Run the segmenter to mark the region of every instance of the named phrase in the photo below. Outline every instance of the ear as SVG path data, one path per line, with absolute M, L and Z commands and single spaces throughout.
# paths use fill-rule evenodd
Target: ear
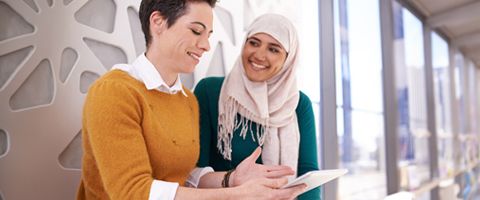
M 152 37 L 155 35 L 159 35 L 160 34 L 167 28 L 167 23 L 166 21 L 159 11 L 154 11 L 150 16 L 149 20 L 150 22 L 150 29 Z

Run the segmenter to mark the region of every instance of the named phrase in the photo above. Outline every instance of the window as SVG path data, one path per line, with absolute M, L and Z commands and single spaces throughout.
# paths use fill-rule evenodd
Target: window
M 363 1 L 349 0 L 335 0 L 336 65 L 337 97 L 337 119 L 340 168 L 349 168 L 349 174 L 339 178 L 339 199 L 383 199 L 386 195 L 386 181 L 384 151 L 384 135 L 382 77 L 382 63 L 379 9 L 379 0 L 367 0 Z
M 432 55 L 434 95 L 435 103 L 437 134 L 438 159 L 439 169 L 439 175 L 441 178 L 450 177 L 454 175 L 453 141 L 454 143 L 452 124 L 451 99 L 449 71 L 449 51 L 447 42 L 435 33 L 431 33 L 432 43 Z
M 297 73 L 297 81 L 299 89 L 309 97 L 312 103 L 316 124 L 317 148 L 319 167 L 321 166 L 321 153 L 322 149 L 318 142 L 320 137 L 320 105 L 320 54 L 319 31 L 320 31 L 318 11 L 318 1 L 300 1 L 301 10 L 297 14 L 298 21 L 293 21 L 297 28 L 300 42 L 300 55 L 299 67 Z
M 430 178 L 428 146 L 428 141 L 430 134 L 427 128 L 426 105 L 425 74 L 423 38 L 423 30 L 421 21 L 410 12 L 395 1 L 393 5 L 394 21 L 394 49 L 395 57 L 396 83 L 396 91 L 398 99 L 399 119 L 398 133 L 399 141 L 399 155 L 400 183 L 401 188 L 407 190 L 413 190 L 418 188 Z

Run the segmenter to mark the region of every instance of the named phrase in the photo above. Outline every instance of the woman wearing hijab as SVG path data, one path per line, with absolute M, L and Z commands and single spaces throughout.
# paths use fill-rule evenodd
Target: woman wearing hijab
M 260 151 L 258 147 L 263 148 L 261 158 L 256 161 L 267 166 L 276 165 L 289 166 L 299 176 L 309 171 L 318 170 L 314 116 L 311 102 L 308 97 L 297 88 L 295 73 L 298 63 L 298 39 L 296 31 L 292 23 L 285 17 L 275 14 L 266 14 L 257 18 L 250 26 L 247 31 L 247 36 L 240 56 L 234 65 L 230 73 L 225 77 L 211 77 L 201 80 L 195 88 L 195 94 L 198 98 L 200 110 L 200 157 L 197 167 L 211 167 L 216 171 L 223 171 L 230 170 L 231 174 L 240 173 L 243 167 L 236 168 L 240 162 L 254 152 Z M 318 188 L 299 196 L 299 199 L 320 199 L 320 190 Z M 257 176 L 275 177 L 275 172 L 258 173 Z M 231 180 L 234 186 L 238 180 Z M 228 172 L 224 179 L 229 179 Z

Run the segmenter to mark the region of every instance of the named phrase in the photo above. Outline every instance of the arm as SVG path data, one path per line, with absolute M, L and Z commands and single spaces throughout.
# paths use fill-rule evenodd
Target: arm
M 229 181 L 229 185 L 234 187 L 223 188 L 219 189 L 198 189 L 182 187 L 179 187 L 175 198 L 176 200 L 191 199 L 250 199 L 254 200 L 267 199 L 292 199 L 302 192 L 307 185 L 300 185 L 295 187 L 284 189 L 277 189 L 287 183 L 287 178 L 276 178 L 273 176 L 283 177 L 283 176 L 293 174 L 293 170 L 287 167 L 279 166 L 268 167 L 254 163 L 261 153 L 261 149 L 257 148 L 255 152 L 244 160 L 231 175 Z M 199 187 L 206 187 L 219 188 L 226 172 L 210 172 L 201 177 Z M 256 173 L 262 174 L 259 177 Z
M 91 87 L 85 103 L 83 127 L 85 132 L 84 144 L 95 159 L 95 164 L 88 170 L 98 171 L 105 191 L 109 195 L 111 199 L 148 199 L 153 180 L 152 171 L 148 155 L 142 134 L 142 130 L 140 126 L 141 116 L 141 110 L 134 90 L 120 83 L 109 81 L 105 81 L 94 85 Z M 84 176 L 92 175 L 88 171 L 84 172 Z
M 274 179 L 262 178 L 250 180 L 240 186 L 236 187 L 216 189 L 198 189 L 183 187 L 179 187 L 175 196 L 175 200 L 188 200 L 192 199 L 203 200 L 230 199 L 255 200 L 267 200 L 290 199 L 294 198 L 305 189 L 306 185 L 302 184 L 297 186 L 285 189 L 277 189 L 279 188 L 287 183 L 287 179 L 285 178 Z
M 317 142 L 315 126 L 315 120 L 311 101 L 306 95 L 300 92 L 300 100 L 296 110 L 299 128 L 300 134 L 300 147 L 298 167 L 298 174 L 299 176 L 309 171 L 318 170 L 317 147 L 316 141 Z M 316 188 L 299 196 L 298 200 L 320 200 L 320 188 Z
M 254 152 L 240 163 L 235 170 L 231 173 L 228 185 L 231 187 L 235 186 L 239 186 L 251 180 L 261 178 L 276 179 L 284 177 L 284 176 L 293 175 L 294 171 L 290 167 L 286 166 L 269 166 L 258 164 L 255 162 L 261 154 L 261 149 L 259 146 Z M 199 187 L 206 188 L 215 188 L 222 187 L 221 184 L 225 176 L 226 172 L 212 172 L 208 173 L 201 177 Z

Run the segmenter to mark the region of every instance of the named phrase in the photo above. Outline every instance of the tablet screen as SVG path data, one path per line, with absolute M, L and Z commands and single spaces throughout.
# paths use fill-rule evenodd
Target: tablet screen
M 349 171 L 346 169 L 335 169 L 331 170 L 325 170 L 311 171 L 306 173 L 285 185 L 281 188 L 286 188 L 294 186 L 300 184 L 304 183 L 308 186 L 307 187 L 304 192 L 306 192 L 334 179 L 339 177 L 347 173 Z

